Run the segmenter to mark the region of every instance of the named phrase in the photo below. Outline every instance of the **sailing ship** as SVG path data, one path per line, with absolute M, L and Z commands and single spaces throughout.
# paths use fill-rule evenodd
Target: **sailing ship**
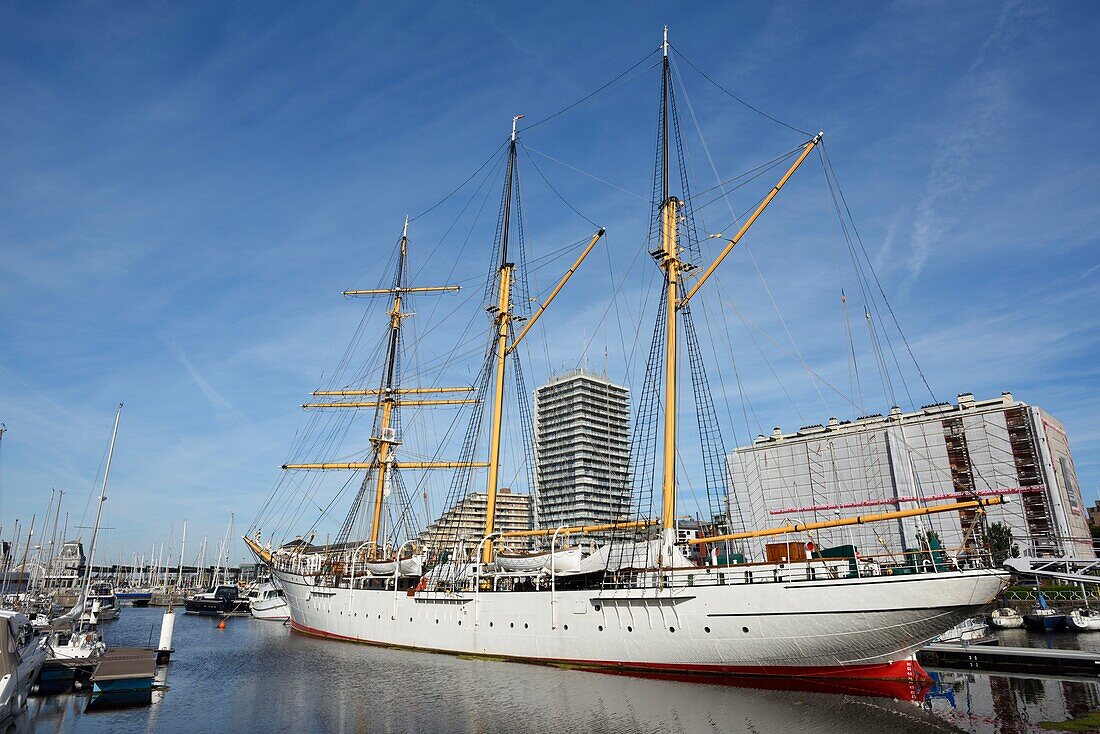
M 508 138 L 504 186 L 486 298 L 490 317 L 489 340 L 480 388 L 469 398 L 425 398 L 424 393 L 465 393 L 471 388 L 404 387 L 399 370 L 404 298 L 410 294 L 447 292 L 457 286 L 416 287 L 408 285 L 408 218 L 402 230 L 392 288 L 345 292 L 351 296 L 387 296 L 390 302 L 386 344 L 379 387 L 317 391 L 307 409 L 375 409 L 369 455 L 361 462 L 292 463 L 282 467 L 287 471 L 344 470 L 364 472 L 360 488 L 336 542 L 313 546 L 313 535 L 275 547 L 256 524 L 244 540 L 285 592 L 292 628 L 319 637 L 438 652 L 652 674 L 911 680 L 920 673 L 913 654 L 922 645 L 980 611 L 1007 586 L 1007 573 L 977 564 L 937 563 L 923 565 L 863 563 L 858 558 L 830 557 L 748 562 L 727 551 L 721 563 L 713 550 L 753 539 L 943 512 L 978 512 L 999 497 L 823 522 L 702 534 L 690 541 L 711 564 L 689 562 L 677 539 L 677 447 L 684 344 L 694 379 L 700 352 L 688 304 L 821 141 L 821 133 L 802 142 L 789 168 L 705 271 L 685 258 L 687 202 L 673 193 L 669 148 L 677 144 L 667 28 L 661 49 L 661 90 L 653 226 L 659 244 L 650 253 L 663 275 L 652 357 L 646 375 L 660 425 L 659 461 L 635 464 L 635 476 L 648 471 L 660 509 L 646 517 L 638 502 L 610 524 L 504 531 L 495 526 L 501 488 L 501 451 L 506 373 L 518 369 L 517 347 L 604 234 L 599 228 L 575 263 L 533 315 L 525 318 L 516 307 L 522 272 L 513 261 L 514 200 L 518 197 L 517 115 Z M 485 468 L 484 526 L 477 539 L 455 538 L 454 545 L 430 547 L 413 537 L 398 545 L 383 534 L 384 507 L 401 486 L 400 470 L 452 469 L 464 476 Z M 488 453 L 478 462 L 467 442 L 458 461 L 408 462 L 395 458 L 402 444 L 397 417 L 402 408 L 480 402 L 488 409 Z M 606 540 L 590 555 L 575 553 L 567 538 L 597 534 Z M 359 542 L 354 534 L 355 519 L 370 514 L 370 535 Z M 573 565 L 555 561 L 561 551 L 578 559 Z M 536 551 L 524 545 L 534 540 L 550 544 Z

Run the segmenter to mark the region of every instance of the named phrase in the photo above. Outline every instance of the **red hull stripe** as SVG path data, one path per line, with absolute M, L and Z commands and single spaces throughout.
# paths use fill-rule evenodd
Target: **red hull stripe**
M 472 653 L 394 644 L 345 636 L 309 627 L 291 620 L 292 629 L 313 636 L 387 647 L 480 657 L 576 667 L 611 670 L 667 673 L 675 675 L 710 675 L 778 677 L 811 679 L 818 678 L 910 682 L 923 682 L 929 678 L 916 661 L 910 659 L 891 662 L 856 665 L 812 666 L 755 666 L 709 665 L 647 662 L 643 661 L 631 662 L 575 659 L 542 658 Z

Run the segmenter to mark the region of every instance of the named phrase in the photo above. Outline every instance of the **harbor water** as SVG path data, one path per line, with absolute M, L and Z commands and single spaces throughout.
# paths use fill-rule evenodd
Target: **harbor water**
M 194 732 L 498 732 L 543 734 L 582 732 L 715 732 L 836 734 L 854 732 L 991 732 L 1100 731 L 1100 684 L 1094 680 L 1064 680 L 930 670 L 938 682 L 929 690 L 916 691 L 916 701 L 880 696 L 739 687 L 624 676 L 382 648 L 316 639 L 294 633 L 280 623 L 233 617 L 219 630 L 215 618 L 180 615 L 175 632 L 176 654 L 167 670 L 166 689 L 155 693 L 152 706 L 85 713 L 87 694 L 31 698 L 28 717 L 16 731 L 83 733 Z M 156 646 L 162 613 L 160 609 L 125 608 L 120 619 L 104 627 L 111 645 Z M 1004 645 L 1037 644 L 1100 650 L 1100 634 L 1076 636 L 1068 634 L 1035 638 L 1013 630 Z

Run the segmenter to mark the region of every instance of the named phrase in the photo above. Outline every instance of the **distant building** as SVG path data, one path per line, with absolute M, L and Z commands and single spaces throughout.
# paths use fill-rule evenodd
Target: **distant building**
M 445 513 L 435 522 L 429 525 L 418 537 L 420 544 L 434 551 L 448 550 L 461 541 L 471 548 L 484 538 L 488 493 L 475 493 L 468 496 Z M 531 509 L 530 496 L 525 494 L 514 494 L 508 489 L 500 489 L 497 494 L 494 525 L 496 531 L 506 532 L 531 529 Z
M 1096 500 L 1094 506 L 1088 509 L 1089 523 L 1092 526 L 1100 527 L 1100 500 Z
M 908 414 L 895 407 L 888 416 L 870 415 L 856 420 L 809 426 L 785 435 L 778 427 L 771 436 L 759 436 L 751 446 L 739 448 L 729 457 L 732 506 L 750 527 L 762 528 L 790 522 L 812 522 L 964 500 L 975 496 L 1002 496 L 1011 503 L 987 508 L 988 523 L 1007 523 L 1022 554 L 1093 556 L 1088 520 L 1063 425 L 1042 409 L 1013 399 L 1009 392 L 999 398 L 977 402 L 971 394 L 960 394 L 957 404 L 936 404 Z M 889 549 L 918 548 L 918 533 L 934 531 L 948 549 L 975 543 L 982 531 L 974 511 L 852 526 L 820 533 L 819 544 L 841 544 L 853 537 L 863 555 L 887 553 Z
M 78 586 L 83 583 L 86 567 L 86 559 L 81 540 L 64 542 L 60 552 L 50 565 L 45 578 L 46 585 L 51 588 L 70 588 Z
M 630 478 L 629 393 L 627 388 L 613 384 L 606 377 L 583 370 L 576 370 L 553 378 L 535 391 L 536 413 L 537 483 L 536 526 L 543 529 L 613 523 L 630 508 L 631 495 Z M 600 539 L 601 533 L 588 537 L 573 535 L 570 540 Z

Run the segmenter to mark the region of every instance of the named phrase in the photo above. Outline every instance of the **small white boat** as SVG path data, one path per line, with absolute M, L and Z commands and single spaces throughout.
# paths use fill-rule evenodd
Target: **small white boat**
M 579 571 L 582 554 L 581 547 L 568 547 L 554 552 L 551 560 L 551 553 L 548 549 L 533 551 L 498 551 L 496 555 L 496 564 L 504 571 L 516 573 L 535 573 L 545 570 L 550 571 L 552 562 L 554 573 L 567 573 Z
M 399 568 L 396 559 L 380 560 L 368 560 L 361 565 L 374 576 L 393 576 L 399 570 L 399 576 L 421 576 L 423 572 L 423 556 L 415 555 L 409 558 L 401 559 Z
M 266 582 L 256 587 L 249 595 L 250 600 L 249 605 L 250 613 L 254 618 L 263 620 L 284 621 L 289 619 L 289 610 L 283 591 L 270 582 Z
M 46 652 L 35 638 L 28 618 L 23 614 L 7 610 L 0 610 L 0 725 L 6 727 L 24 712 L 31 687 L 37 678 L 46 658 Z
M 994 610 L 991 615 L 990 621 L 993 626 L 1004 629 L 1014 629 L 1023 627 L 1024 623 L 1023 617 L 1014 609 L 1006 607 Z
M 396 560 L 373 560 L 364 562 L 363 567 L 371 574 L 377 576 L 393 576 L 397 568 Z
M 1069 629 L 1073 631 L 1083 632 L 1092 631 L 1100 631 L 1100 612 L 1089 609 L 1077 609 L 1067 615 L 1066 624 Z

